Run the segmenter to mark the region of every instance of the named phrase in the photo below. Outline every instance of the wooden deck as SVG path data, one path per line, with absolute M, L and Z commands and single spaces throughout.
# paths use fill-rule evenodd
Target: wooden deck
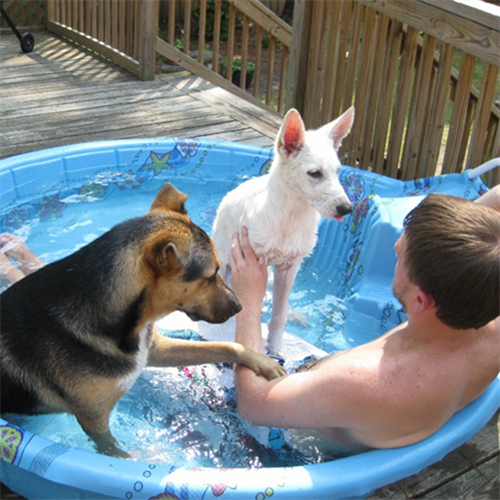
M 121 138 L 174 136 L 179 137 L 209 137 L 271 147 L 281 121 L 279 117 L 265 112 L 233 95 L 189 74 L 163 75 L 150 82 L 142 82 L 103 60 L 71 44 L 47 34 L 36 34 L 36 47 L 32 54 L 25 55 L 20 51 L 17 39 L 13 36 L 0 37 L 0 158 L 49 147 L 89 141 Z M 383 499 L 404 500 L 414 498 L 445 500 L 498 500 L 500 496 L 499 416 L 498 411 L 485 428 L 467 443 L 447 456 L 440 462 L 411 477 L 376 491 L 369 500 Z M 19 498 L 2 488 L 0 498 Z
M 28 55 L 21 54 L 17 39 L 13 36 L 3 36 L 0 41 L 0 109 L 1 115 L 0 156 L 5 157 L 44 148 L 73 143 L 122 138 L 175 136 L 216 138 L 258 145 L 271 146 L 280 124 L 280 118 L 273 114 L 268 114 L 197 77 L 187 74 L 163 75 L 151 82 L 142 82 L 124 71 L 70 44 L 51 36 L 37 34 L 35 52 Z

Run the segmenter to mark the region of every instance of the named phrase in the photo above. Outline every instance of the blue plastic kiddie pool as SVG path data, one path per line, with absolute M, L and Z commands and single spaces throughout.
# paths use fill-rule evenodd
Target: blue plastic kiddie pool
M 194 221 L 209 232 L 216 208 L 225 193 L 249 176 L 262 175 L 270 167 L 273 150 L 213 140 L 179 139 L 135 139 L 66 146 L 17 156 L 0 161 L 1 210 L 0 231 L 21 235 L 33 250 L 48 262 L 65 256 L 92 240 L 121 220 L 145 213 L 161 184 L 168 181 L 190 195 L 187 211 Z M 6 486 L 30 499 L 95 499 L 104 498 L 169 500 L 252 499 L 341 499 L 365 497 L 373 490 L 419 472 L 468 440 L 484 426 L 500 405 L 500 381 L 498 377 L 482 396 L 452 417 L 438 432 L 418 444 L 389 450 L 375 450 L 317 464 L 271 467 L 209 467 L 165 462 L 157 463 L 111 458 L 42 437 L 6 420 L 0 419 L 1 480 Z M 391 288 L 395 259 L 393 246 L 401 231 L 404 217 L 427 193 L 436 192 L 474 199 L 487 189 L 478 176 L 469 172 L 406 182 L 343 166 L 339 177 L 354 206 L 354 212 L 341 223 L 325 220 L 320 224 L 318 244 L 312 256 L 305 260 L 291 296 L 307 313 L 310 301 L 322 300 L 321 318 L 308 330 L 294 332 L 327 352 L 344 349 L 366 342 L 387 331 L 404 319 Z

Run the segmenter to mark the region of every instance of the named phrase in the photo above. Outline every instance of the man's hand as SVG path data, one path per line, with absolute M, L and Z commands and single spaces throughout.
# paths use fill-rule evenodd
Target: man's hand
M 243 226 L 241 230 L 241 242 L 237 233 L 233 234 L 232 241 L 230 259 L 231 273 L 230 282 L 233 290 L 242 304 L 244 309 L 260 313 L 267 285 L 267 267 L 260 264 L 250 244 L 248 234 L 247 228 Z
M 496 210 L 500 212 L 500 184 L 492 188 L 476 200 L 475 201 L 480 204 L 487 206 Z

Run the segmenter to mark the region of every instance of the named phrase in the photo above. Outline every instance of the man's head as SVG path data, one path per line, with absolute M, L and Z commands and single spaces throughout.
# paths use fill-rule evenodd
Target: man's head
M 407 216 L 404 222 L 404 234 L 399 242 L 403 260 L 404 273 L 411 284 L 415 285 L 426 294 L 431 297 L 435 304 L 437 318 L 445 324 L 457 329 L 479 328 L 500 315 L 500 213 L 494 210 L 464 199 L 450 196 L 433 194 L 428 196 L 413 210 Z M 396 286 L 398 278 L 398 270 L 396 270 L 395 283 L 395 290 L 398 295 L 405 295 L 400 285 Z M 399 282 L 405 282 L 399 277 Z

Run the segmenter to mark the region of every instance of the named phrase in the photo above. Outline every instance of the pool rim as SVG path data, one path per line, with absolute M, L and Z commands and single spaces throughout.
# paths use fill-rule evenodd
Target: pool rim
M 418 472 L 425 467 L 441 459 L 448 453 L 467 441 L 484 426 L 500 406 L 500 373 L 483 395 L 454 415 L 445 425 L 429 438 L 410 446 L 385 450 L 374 450 L 331 462 L 303 466 L 254 469 L 217 469 L 217 482 L 231 484 L 236 474 L 240 479 L 237 490 L 227 489 L 222 498 L 246 498 L 260 489 L 264 490 L 276 482 L 275 477 L 280 475 L 297 489 L 291 490 L 285 485 L 279 489 L 279 493 L 286 498 L 307 498 L 304 494 L 313 493 L 315 498 L 341 498 L 366 495 L 378 488 Z M 71 468 L 72 464 L 88 463 L 88 470 L 106 472 L 105 476 L 110 483 L 110 470 L 116 475 L 114 482 L 124 480 L 122 467 L 125 462 L 127 479 L 132 473 L 142 477 L 145 468 L 151 466 L 145 462 L 132 462 L 96 454 L 87 451 L 70 448 L 57 461 L 58 470 L 52 471 L 49 465 L 44 478 L 51 482 L 54 475 L 64 486 L 73 476 Z M 140 138 L 75 144 L 26 153 L 0 160 L 0 173 L 32 161 L 36 161 L 82 152 L 88 153 L 102 148 L 139 147 L 146 145 L 171 145 L 177 138 Z M 173 468 L 168 465 L 155 466 L 159 494 L 169 482 L 174 491 L 187 481 L 192 489 L 207 488 L 206 475 L 215 469 Z M 230 148 L 232 152 L 261 153 L 270 149 L 220 140 L 196 139 L 200 144 L 224 148 Z M 2 459 L 2 482 L 15 491 L 15 485 L 10 481 L 19 475 Z M 32 443 L 36 441 L 42 446 L 51 446 L 54 442 L 24 431 L 27 439 Z M 305 483 L 295 484 L 297 478 L 303 479 Z M 0 418 L 0 425 L 11 425 Z M 27 456 L 23 456 L 22 460 L 28 463 Z M 89 479 L 87 486 L 93 485 Z M 115 498 L 126 498 L 122 495 Z M 152 483 L 148 488 L 156 486 Z

